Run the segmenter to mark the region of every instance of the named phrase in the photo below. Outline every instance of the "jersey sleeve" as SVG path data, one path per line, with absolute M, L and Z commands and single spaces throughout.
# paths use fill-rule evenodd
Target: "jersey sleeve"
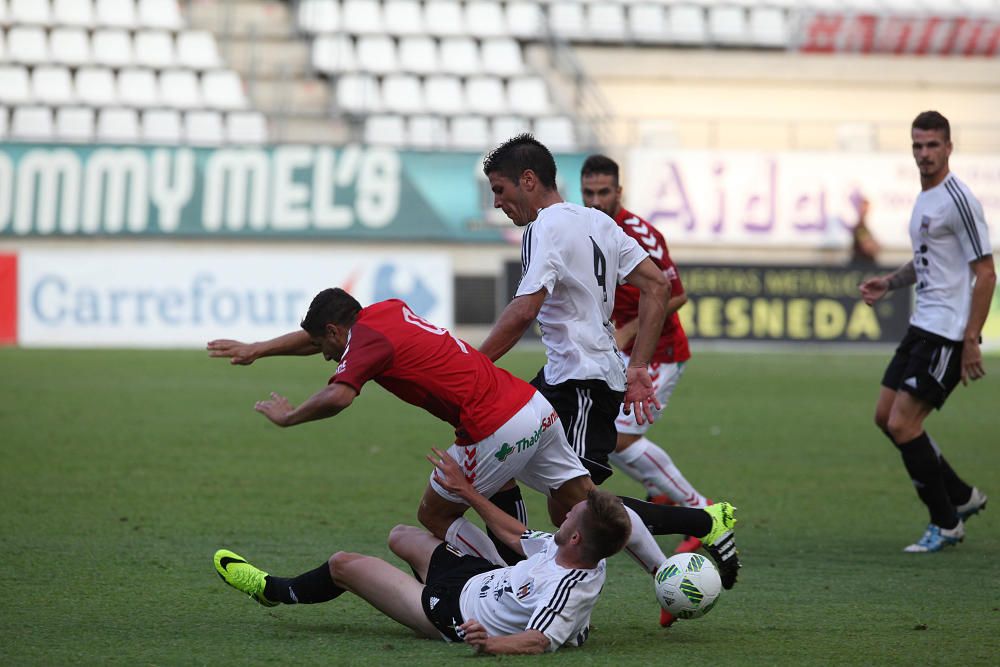
M 330 380 L 330 384 L 337 382 L 346 384 L 359 393 L 363 385 L 389 368 L 392 364 L 394 356 L 394 347 L 385 335 L 366 326 L 356 324 L 351 330 L 346 349 L 336 373 Z
M 553 536 L 552 534 L 540 531 L 526 530 L 521 536 L 521 545 L 526 557 L 530 557 L 544 550 L 552 542 Z
M 566 644 L 579 645 L 586 637 L 591 613 L 595 605 L 603 585 L 604 578 L 603 567 L 600 571 L 590 570 L 569 570 L 552 590 L 551 594 L 535 609 L 526 628 L 541 631 L 550 641 L 547 651 L 551 652 Z
M 633 238 L 627 234 L 615 223 L 614 229 L 615 239 L 617 243 L 620 270 L 618 276 L 618 284 L 622 284 L 626 282 L 626 277 L 645 259 L 649 256 L 647 251 Z
M 523 273 L 515 297 L 524 295 L 533 294 L 544 288 L 550 295 L 559 277 L 563 264 L 559 254 L 559 244 L 545 228 L 533 223 L 526 230 L 522 239 L 522 263 Z
M 964 256 L 967 261 L 972 262 L 992 254 L 992 249 L 989 236 L 989 231 L 982 206 L 978 199 L 965 189 L 952 182 L 948 187 L 955 204 L 952 220 L 953 229 L 961 245 Z

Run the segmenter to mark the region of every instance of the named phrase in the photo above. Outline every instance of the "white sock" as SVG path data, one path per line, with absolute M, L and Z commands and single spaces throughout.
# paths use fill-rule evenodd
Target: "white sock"
M 632 523 L 632 533 L 630 539 L 625 548 L 625 552 L 629 554 L 646 572 L 653 574 L 667 558 L 642 520 L 633 510 L 626 506 L 626 510 Z
M 481 557 L 499 565 L 506 566 L 507 564 L 500 556 L 494 544 L 483 530 L 463 517 L 459 517 L 449 527 L 446 533 L 446 541 L 464 554 Z
M 610 460 L 627 474 L 648 488 L 655 488 L 659 493 L 666 494 L 677 504 L 684 507 L 703 508 L 709 505 L 707 500 L 689 483 L 664 450 L 646 438 L 642 437 L 622 452 L 610 454 Z

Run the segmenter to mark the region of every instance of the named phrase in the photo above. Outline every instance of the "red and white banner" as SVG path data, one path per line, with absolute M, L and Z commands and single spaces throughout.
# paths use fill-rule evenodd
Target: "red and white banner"
M 17 255 L 0 253 L 0 345 L 9 345 L 17 342 L 17 317 L 18 259 Z
M 804 14 L 802 21 L 798 50 L 805 52 L 828 53 L 839 52 L 926 55 L 995 56 L 1000 52 L 1000 19 L 954 15 L 942 16 L 915 16 L 879 15 L 868 13 L 826 13 Z

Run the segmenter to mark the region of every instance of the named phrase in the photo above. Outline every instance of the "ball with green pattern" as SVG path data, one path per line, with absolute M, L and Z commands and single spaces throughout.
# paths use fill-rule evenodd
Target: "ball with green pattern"
M 711 560 L 697 553 L 686 553 L 673 555 L 658 569 L 654 577 L 655 592 L 660 605 L 678 619 L 689 619 L 701 617 L 707 613 L 715 606 L 722 589 L 720 575 Z

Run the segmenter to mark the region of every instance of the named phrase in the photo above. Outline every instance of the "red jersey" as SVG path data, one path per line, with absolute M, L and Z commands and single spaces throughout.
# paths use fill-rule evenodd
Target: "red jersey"
M 349 333 L 346 349 L 336 373 L 329 381 L 347 384 L 358 392 L 367 381 L 373 380 L 402 400 L 422 408 L 456 428 L 456 444 L 467 445 L 480 441 L 491 435 L 518 412 L 534 395 L 535 389 L 526 382 L 495 366 L 486 356 L 445 329 L 437 327 L 414 314 L 402 300 L 390 299 L 362 309 Z
M 616 223 L 645 249 L 670 282 L 671 290 L 671 297 L 683 294 L 684 290 L 677 268 L 671 260 L 664 237 L 653 226 L 621 207 L 615 219 Z M 688 341 L 677 313 L 673 312 L 666 319 L 651 361 L 665 363 L 684 362 L 690 358 Z M 631 285 L 623 284 L 617 287 L 612 318 L 618 327 L 638 318 L 639 289 Z M 630 343 L 623 351 L 628 355 L 633 347 Z

